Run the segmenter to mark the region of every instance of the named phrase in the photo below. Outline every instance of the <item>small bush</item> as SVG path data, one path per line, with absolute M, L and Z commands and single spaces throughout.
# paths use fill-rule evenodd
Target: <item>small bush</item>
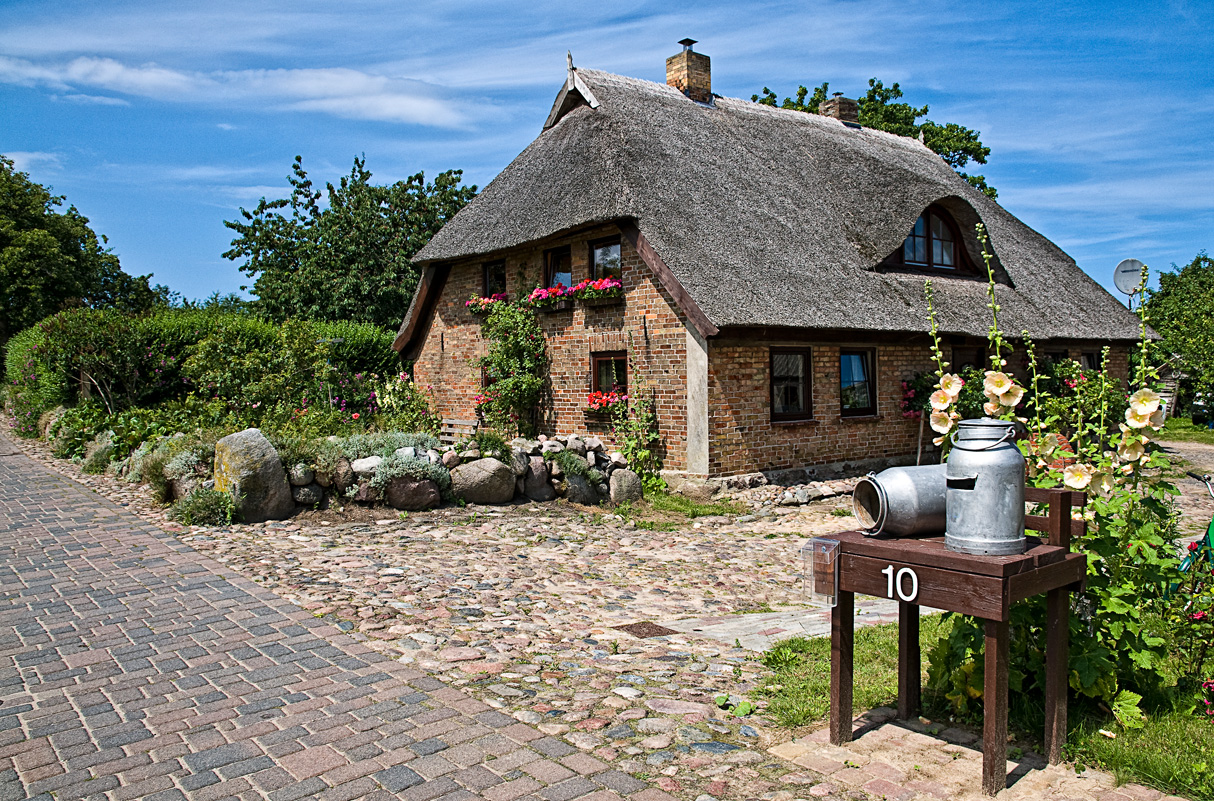
M 51 368 L 45 358 L 45 346 L 42 331 L 35 326 L 17 334 L 8 341 L 5 353 L 5 372 L 6 406 L 14 416 L 13 431 L 20 436 L 30 438 L 39 436 L 39 418 L 46 412 L 54 408 L 65 400 L 67 395 L 66 386 L 62 376 Z
M 236 508 L 234 500 L 230 494 L 216 490 L 199 487 L 193 490 L 189 495 L 173 504 L 168 514 L 169 518 L 184 525 L 216 526 L 231 524 L 236 514 Z
M 104 409 L 97 404 L 86 403 L 67 409 L 51 427 L 48 434 L 52 441 L 52 453 L 58 458 L 82 458 L 88 443 L 107 428 L 107 421 Z
M 549 460 L 559 465 L 566 475 L 574 475 L 585 479 L 593 485 L 603 483 L 607 480 L 602 472 L 589 466 L 588 462 L 583 458 L 568 450 L 564 450 L 554 453 L 550 453 L 546 455 Z
M 405 476 L 434 481 L 444 495 L 448 493 L 452 483 L 450 473 L 443 465 L 431 464 L 428 460 L 416 458 L 403 457 L 392 454 L 379 465 L 371 481 L 371 485 L 382 492 L 390 481 L 394 478 Z
M 460 444 L 460 451 L 474 446 L 484 457 L 491 453 L 495 454 L 495 458 L 508 464 L 510 460 L 511 447 L 503 436 L 495 432 L 487 430 L 481 430 Z
M 198 473 L 201 466 L 205 472 L 202 461 L 197 453 L 192 450 L 186 450 L 177 454 L 167 461 L 163 469 L 164 477 L 170 481 L 187 477 Z
M 92 452 L 85 460 L 83 466 L 83 473 L 97 475 L 104 474 L 111 462 L 114 455 L 114 448 L 112 444 L 112 432 L 106 431 L 96 437 L 91 444 L 95 446 Z
M 314 439 L 280 432 L 267 432 L 267 438 L 276 449 L 285 470 L 290 471 L 296 464 L 303 464 L 314 467 L 317 461 L 320 449 Z
M 386 458 L 399 448 L 410 447 L 422 450 L 437 449 L 440 443 L 433 435 L 426 433 L 414 433 L 393 431 L 354 435 L 340 440 L 339 447 L 343 455 L 351 461 L 376 455 Z

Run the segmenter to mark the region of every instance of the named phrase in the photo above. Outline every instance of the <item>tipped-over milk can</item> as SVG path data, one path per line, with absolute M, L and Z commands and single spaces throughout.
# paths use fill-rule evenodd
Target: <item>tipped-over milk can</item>
M 864 533 L 869 536 L 907 537 L 925 534 L 938 535 L 945 527 L 945 505 L 946 465 L 891 467 L 878 474 L 869 473 L 857 483 L 853 491 L 853 512 L 864 528 Z
M 1024 553 L 1026 546 L 1024 523 L 1024 458 L 1015 444 L 1016 424 L 986 418 L 961 421 L 953 437 L 953 446 L 948 456 L 946 476 L 946 547 L 951 550 L 969 554 L 1007 555 Z

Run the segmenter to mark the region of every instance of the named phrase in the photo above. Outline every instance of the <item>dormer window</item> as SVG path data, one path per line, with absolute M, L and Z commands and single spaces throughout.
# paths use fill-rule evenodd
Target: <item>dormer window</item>
M 942 209 L 933 205 L 928 208 L 916 221 L 901 248 L 889 257 L 884 263 L 890 266 L 902 266 L 917 270 L 961 271 L 968 272 L 974 271 L 964 249 L 958 227 L 950 215 Z
M 939 213 L 928 211 L 919 217 L 903 245 L 903 262 L 908 265 L 949 269 L 955 268 L 956 264 L 955 256 L 956 240 L 950 224 Z

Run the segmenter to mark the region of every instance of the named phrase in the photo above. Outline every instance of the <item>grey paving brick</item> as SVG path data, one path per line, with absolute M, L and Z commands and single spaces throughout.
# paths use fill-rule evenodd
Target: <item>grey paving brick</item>
M 430 738 L 411 744 L 409 748 L 420 756 L 425 756 L 436 753 L 448 749 L 448 744 L 439 738 Z
M 422 784 L 426 780 L 410 768 L 403 766 L 395 766 L 371 775 L 377 782 L 387 790 L 394 793 Z
M 542 789 L 537 794 L 548 801 L 567 801 L 594 792 L 599 789 L 598 785 L 583 777 L 578 776 Z

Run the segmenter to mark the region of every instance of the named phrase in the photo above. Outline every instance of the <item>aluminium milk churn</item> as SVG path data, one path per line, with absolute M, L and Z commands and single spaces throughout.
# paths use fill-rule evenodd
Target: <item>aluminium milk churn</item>
M 1023 553 L 1026 547 L 1024 523 L 1025 460 L 1015 443 L 1016 424 L 986 418 L 961 421 L 953 435 L 953 446 L 948 456 L 946 476 L 946 548 L 963 553 L 990 555 L 1009 555 Z
M 853 512 L 862 525 L 867 536 L 907 537 L 926 534 L 937 535 L 945 528 L 946 511 L 945 507 L 946 465 L 894 467 L 884 470 L 880 474 L 870 473 L 859 481 L 853 491 Z

